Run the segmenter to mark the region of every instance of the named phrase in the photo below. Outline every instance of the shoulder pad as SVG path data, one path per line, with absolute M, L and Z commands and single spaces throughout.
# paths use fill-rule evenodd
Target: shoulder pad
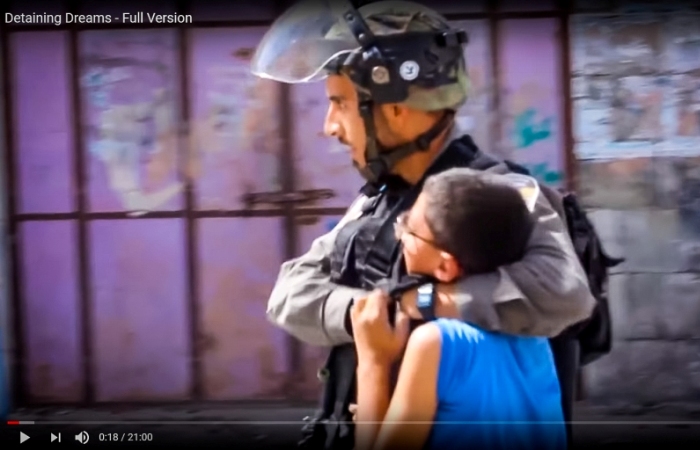
M 511 173 L 504 175 L 508 183 L 519 190 L 524 199 L 529 210 L 534 211 L 537 200 L 541 193 L 539 184 L 535 178 L 526 175 Z
M 357 198 L 356 198 L 348 209 L 345 215 L 341 221 L 346 222 L 351 220 L 355 220 L 362 216 L 364 209 L 366 204 L 369 199 L 365 195 L 361 195 Z

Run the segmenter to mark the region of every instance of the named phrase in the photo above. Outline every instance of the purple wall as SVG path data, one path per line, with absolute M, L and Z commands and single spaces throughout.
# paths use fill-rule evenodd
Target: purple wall
M 494 107 L 494 95 L 496 91 L 496 81 L 493 73 L 492 46 L 489 38 L 491 29 L 487 20 L 470 20 L 454 22 L 454 25 L 466 31 L 470 40 L 465 49 L 466 62 L 471 85 L 468 101 L 459 112 L 457 116 L 457 122 L 463 131 L 470 134 L 473 138 L 475 143 L 485 152 L 492 152 L 497 149 L 493 138 L 494 132 L 494 124 L 498 118 Z
M 556 185 L 563 181 L 564 168 L 563 103 L 561 80 L 560 44 L 557 40 L 558 22 L 554 19 L 533 19 L 529 20 L 505 20 L 500 29 L 502 44 L 500 63 L 502 102 L 501 128 L 502 136 L 500 152 L 528 167 L 533 174 L 547 183 Z
M 65 32 L 25 32 L 12 35 L 12 63 L 18 183 L 12 192 L 19 197 L 19 213 L 65 213 L 74 211 L 76 188 L 73 155 L 78 137 L 84 146 L 87 214 L 118 213 L 136 217 L 116 219 L 93 215 L 86 225 L 88 291 L 91 309 L 92 369 L 97 401 L 174 400 L 190 398 L 192 346 L 196 346 L 206 400 L 283 398 L 289 394 L 288 336 L 265 320 L 265 304 L 285 254 L 286 238 L 280 211 L 278 217 L 212 217 L 195 219 L 193 235 L 187 234 L 185 180 L 193 182 L 193 208 L 199 214 L 241 216 L 243 193 L 280 190 L 280 157 L 288 144 L 293 151 L 298 189 L 332 188 L 337 196 L 313 206 L 345 208 L 355 197 L 362 180 L 348 163 L 348 154 L 332 140 L 320 136 L 327 105 L 323 84 L 290 88 L 291 142 L 281 140 L 281 86 L 251 77 L 245 68 L 265 28 L 196 28 L 187 32 L 188 110 L 183 109 L 180 44 L 176 31 L 165 29 L 82 31 L 79 38 L 79 77 L 83 135 L 73 136 L 68 37 Z M 561 181 L 563 145 L 557 31 L 553 19 L 505 20 L 500 28 L 500 88 L 494 77 L 489 24 L 484 19 L 463 22 L 472 39 L 466 51 L 473 84 L 471 99 L 458 118 L 485 150 L 511 156 L 533 168 L 539 176 L 555 184 Z M 75 219 L 22 222 L 21 227 L 21 261 L 26 365 L 31 401 L 80 402 L 84 390 L 78 232 Z M 326 351 L 303 345 L 299 394 L 313 399 L 317 393 L 316 372 Z M 335 216 L 299 219 L 296 248 L 301 253 L 337 220 Z M 188 238 L 193 237 L 199 335 L 193 344 L 189 312 Z M 197 8 L 217 19 L 233 13 L 204 1 Z M 244 13 L 254 19 L 271 14 L 271 2 L 261 2 L 260 7 Z M 492 103 L 497 88 L 503 95 L 503 110 L 495 111 Z M 502 139 L 494 140 L 495 124 L 500 124 Z M 166 218 L 139 217 L 154 211 Z
M 93 307 L 92 315 L 94 351 L 94 369 L 98 401 L 174 400 L 187 398 L 190 380 L 189 365 L 190 342 L 186 300 L 185 246 L 179 244 L 184 243 L 184 221 L 177 219 L 156 219 L 152 220 L 101 220 L 90 223 L 89 234 L 91 245 L 90 265 L 92 282 L 91 290 Z
M 74 210 L 73 197 L 75 188 L 72 172 L 74 139 L 71 118 L 73 111 L 70 100 L 70 82 L 67 62 L 67 33 L 60 32 L 19 33 L 11 36 L 11 49 L 15 62 L 12 67 L 14 86 L 12 99 L 14 108 L 16 141 L 16 152 L 19 169 L 17 176 L 19 181 L 16 193 L 19 205 L 18 210 L 25 213 L 46 213 L 65 212 Z
M 240 197 L 248 191 L 271 191 L 280 189 L 278 177 L 279 166 L 278 159 L 280 150 L 279 109 L 280 101 L 278 84 L 253 77 L 249 72 L 249 57 L 265 31 L 261 28 L 242 28 L 238 29 L 195 29 L 190 36 L 191 54 L 189 62 L 192 116 L 185 169 L 188 175 L 196 179 L 196 201 L 198 209 L 213 210 L 227 210 L 244 208 Z
M 82 327 L 79 318 L 79 305 L 77 265 L 76 226 L 74 221 L 26 222 L 20 228 L 21 259 L 23 299 L 22 314 L 24 321 L 26 366 L 30 395 L 33 400 L 43 402 L 55 401 L 70 402 L 80 401 L 84 384 L 82 373 L 81 337 Z
M 285 372 L 287 367 L 286 334 L 268 323 L 265 316 L 266 302 L 282 261 L 280 253 L 283 247 L 281 219 L 275 218 L 243 219 L 215 218 L 201 220 L 197 241 L 199 250 L 201 283 L 200 290 L 202 334 L 202 351 L 205 394 L 207 399 L 285 398 L 286 381 Z

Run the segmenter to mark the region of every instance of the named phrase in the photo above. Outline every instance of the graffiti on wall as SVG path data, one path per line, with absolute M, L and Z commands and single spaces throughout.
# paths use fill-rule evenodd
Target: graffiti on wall
M 578 158 L 583 159 L 600 159 L 660 156 L 684 156 L 700 154 L 700 35 L 700 15 L 661 17 L 657 14 L 653 16 L 640 16 L 605 18 L 584 16 L 576 18 L 572 28 L 573 56 L 573 79 L 575 130 Z
M 81 85 L 87 123 L 86 146 L 92 159 L 101 163 L 101 168 L 91 165 L 91 204 L 94 209 L 123 209 L 138 212 L 178 207 L 171 202 L 182 190 L 182 182 L 175 176 L 178 158 L 178 126 L 176 45 L 173 33 L 166 31 L 148 31 L 133 32 L 93 31 L 81 35 Z M 117 204 L 112 203 L 112 198 L 116 198 Z
M 505 21 L 502 31 L 503 35 L 501 89 L 503 103 L 500 117 L 502 138 L 497 150 L 500 156 L 514 160 L 529 170 L 532 175 L 545 184 L 559 186 L 564 180 L 563 164 L 564 144 L 560 131 L 561 107 L 558 73 L 556 39 L 557 28 L 555 21 L 538 19 L 529 21 Z
M 514 117 L 514 138 L 516 142 L 516 147 L 520 149 L 529 147 L 539 141 L 544 140 L 552 135 L 552 127 L 553 117 L 538 118 L 538 111 L 533 108 L 529 108 Z
M 673 91 L 672 105 L 669 116 L 669 144 L 665 154 L 700 155 L 700 13 L 683 17 L 678 17 L 670 24 L 666 25 L 667 45 L 671 69 L 671 80 Z
M 559 185 L 563 180 L 563 172 L 549 157 L 548 152 L 562 151 L 556 145 L 554 138 L 556 131 L 556 115 L 546 103 L 550 100 L 552 93 L 538 82 L 532 81 L 523 84 L 512 96 L 509 110 L 505 116 L 509 119 L 505 123 L 507 127 L 507 149 L 510 149 L 509 156 L 518 161 L 529 170 L 532 176 L 549 185 Z
M 201 34 L 194 34 L 193 46 L 199 50 L 206 46 L 202 54 L 195 52 L 193 57 L 203 59 L 192 65 L 195 112 L 189 121 L 182 120 L 180 105 L 178 50 L 173 30 L 130 31 L 91 31 L 84 34 L 81 58 L 83 99 L 86 104 L 88 127 L 87 147 L 92 158 L 101 164 L 92 167 L 91 186 L 91 206 L 95 209 L 125 210 L 138 214 L 156 210 L 175 209 L 181 206 L 181 194 L 187 180 L 195 182 L 199 209 L 237 208 L 240 195 L 261 185 L 268 186 L 277 182 L 277 152 L 279 137 L 274 111 L 277 107 L 278 90 L 274 83 L 251 76 L 248 67 L 258 36 L 250 33 L 238 44 L 235 39 L 221 39 L 221 30 L 212 31 L 213 39 Z

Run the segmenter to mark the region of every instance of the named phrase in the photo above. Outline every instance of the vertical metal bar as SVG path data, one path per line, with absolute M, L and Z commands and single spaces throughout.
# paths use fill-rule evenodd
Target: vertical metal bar
M 500 0 L 487 0 L 487 8 L 489 29 L 491 69 L 494 88 L 492 96 L 493 117 L 491 123 L 491 137 L 493 144 L 492 151 L 497 150 L 497 154 L 502 157 L 501 152 L 502 126 L 501 122 L 504 117 L 501 110 L 502 106 L 501 85 L 500 42 L 499 30 L 501 20 L 497 15 L 499 8 Z
M 294 161 L 293 119 L 291 86 L 287 84 L 281 84 L 280 101 L 281 120 L 280 127 L 280 132 L 283 144 L 280 153 L 278 172 L 282 192 L 293 192 L 296 187 L 296 177 Z M 298 250 L 297 240 L 298 236 L 298 230 L 294 215 L 294 205 L 289 202 L 282 205 L 284 239 L 283 258 L 287 260 L 295 257 Z M 290 334 L 287 339 L 288 360 L 289 364 L 288 369 L 290 388 L 290 395 L 295 395 L 294 386 L 300 380 L 303 357 L 303 350 L 300 342 Z M 276 3 L 276 13 L 278 17 L 292 2 L 279 0 Z
M 570 32 L 570 1 L 561 0 L 562 13 L 559 18 L 560 24 L 561 66 L 561 76 L 563 103 L 564 125 L 564 141 L 566 184 L 567 190 L 575 190 L 578 184 L 577 163 L 575 152 L 575 139 L 573 133 L 573 106 L 571 84 L 571 51 L 570 47 L 571 43 Z
M 566 179 L 565 186 L 568 191 L 575 191 L 578 186 L 578 163 L 575 152 L 575 139 L 573 131 L 573 106 L 571 82 L 571 34 L 570 22 L 573 9 L 573 0 L 560 0 L 558 3 L 561 11 L 560 22 L 561 75 L 564 123 L 563 122 L 565 167 Z M 585 377 L 583 369 L 579 366 L 576 378 L 576 384 L 575 401 L 585 400 L 586 396 L 585 389 Z
M 90 246 L 88 234 L 88 222 L 85 216 L 89 209 L 85 157 L 85 151 L 82 129 L 83 113 L 80 78 L 81 70 L 79 56 L 80 52 L 79 33 L 75 26 L 68 31 L 69 47 L 68 51 L 70 84 L 72 103 L 72 120 L 74 141 L 73 156 L 73 174 L 75 182 L 74 202 L 78 217 L 77 223 L 79 293 L 81 333 L 81 343 L 83 359 L 83 373 L 84 383 L 83 402 L 90 405 L 96 401 L 96 388 L 93 373 L 94 352 L 93 337 L 91 275 L 89 264 L 89 258 Z M 79 1 L 71 1 L 68 6 L 69 12 L 78 14 Z
M 201 338 L 202 334 L 200 318 L 199 291 L 199 275 L 197 243 L 197 220 L 195 216 L 196 204 L 194 180 L 186 176 L 184 180 L 185 192 L 186 252 L 188 303 L 191 351 L 190 358 L 190 369 L 191 375 L 190 396 L 195 400 L 203 400 L 205 393 L 203 379 Z M 189 158 L 189 152 L 193 149 L 189 149 L 190 119 L 192 114 L 189 95 L 189 75 L 188 66 L 190 51 L 189 43 L 190 29 L 189 25 L 183 25 L 178 28 L 179 49 L 180 93 L 180 108 L 181 120 L 187 132 L 180 134 L 179 145 L 184 146 L 185 150 L 178 153 Z M 178 0 L 178 11 L 183 14 L 188 14 L 190 9 L 190 2 L 186 0 Z M 184 170 L 180 170 L 182 174 L 188 172 Z
M 2 54 L 2 80 L 4 92 L 3 110 L 5 131 L 5 177 L 6 213 L 8 224 L 8 230 L 9 260 L 11 268 L 11 304 L 14 339 L 13 360 L 11 364 L 12 381 L 14 389 L 11 390 L 11 403 L 16 406 L 22 406 L 27 404 L 29 397 L 29 388 L 25 372 L 25 345 L 24 324 L 23 320 L 25 311 L 23 305 L 22 264 L 19 243 L 17 214 L 18 206 L 18 190 L 19 182 L 16 168 L 15 149 L 15 134 L 13 102 L 13 85 L 11 63 L 10 35 L 6 25 L 0 28 L 0 43 Z
M 291 134 L 291 108 L 290 103 L 291 87 L 284 84 L 281 88 L 281 97 L 280 101 L 282 114 L 281 133 L 286 144 L 282 147 L 279 164 L 279 175 L 281 183 L 281 187 L 284 192 L 293 192 L 295 187 L 294 163 Z M 283 227 L 285 239 L 283 256 L 285 260 L 293 259 L 298 252 L 297 237 L 297 226 L 293 212 L 294 204 L 283 204 Z M 288 342 L 289 362 L 289 372 L 293 380 L 297 379 L 301 370 L 303 354 L 301 344 L 297 339 L 290 335 L 287 338 Z

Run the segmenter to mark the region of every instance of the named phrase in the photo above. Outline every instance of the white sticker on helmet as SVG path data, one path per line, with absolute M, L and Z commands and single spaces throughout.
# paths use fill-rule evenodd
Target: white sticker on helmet
M 399 70 L 400 75 L 404 80 L 411 81 L 415 80 L 419 76 L 420 69 L 419 65 L 415 61 L 409 60 L 402 63 Z

